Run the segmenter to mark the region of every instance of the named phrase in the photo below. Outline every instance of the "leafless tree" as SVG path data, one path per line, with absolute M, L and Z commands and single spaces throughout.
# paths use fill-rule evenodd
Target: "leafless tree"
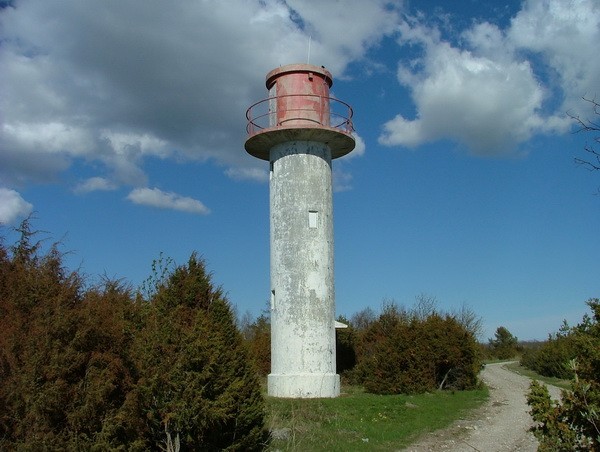
M 436 297 L 423 293 L 421 293 L 415 297 L 415 302 L 414 306 L 412 310 L 413 316 L 417 319 L 423 321 L 438 311 L 437 307 L 438 303 Z
M 582 132 L 590 132 L 593 134 L 597 134 L 592 140 L 592 144 L 586 144 L 584 149 L 588 154 L 586 158 L 575 157 L 575 162 L 583 166 L 591 171 L 600 170 L 600 149 L 597 148 L 600 146 L 600 122 L 595 121 L 588 118 L 583 118 L 577 114 L 567 113 L 569 117 L 573 119 L 578 126 L 577 133 Z M 597 98 L 589 98 L 583 97 L 583 100 L 591 105 L 593 112 L 596 116 L 600 117 L 600 102 L 595 99 Z
M 364 330 L 368 328 L 372 323 L 376 321 L 377 316 L 374 310 L 370 307 L 367 307 L 351 316 L 350 323 L 355 329 L 360 330 Z
M 452 316 L 468 331 L 477 339 L 481 339 L 483 334 L 483 319 L 475 313 L 473 309 L 464 302 L 459 309 L 452 312 Z

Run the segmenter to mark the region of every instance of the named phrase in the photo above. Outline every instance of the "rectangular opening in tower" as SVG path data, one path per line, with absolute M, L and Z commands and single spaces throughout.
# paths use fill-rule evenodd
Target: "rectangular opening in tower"
M 309 211 L 309 228 L 314 229 L 318 228 L 318 211 L 314 210 L 310 210 L 312 211 Z

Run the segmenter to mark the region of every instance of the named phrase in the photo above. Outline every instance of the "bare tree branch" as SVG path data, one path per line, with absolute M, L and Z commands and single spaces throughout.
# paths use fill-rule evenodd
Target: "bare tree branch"
M 591 171 L 600 170 L 600 150 L 597 149 L 594 144 L 586 144 L 584 151 L 588 153 L 588 158 L 583 158 L 575 157 L 574 159 L 575 163 L 579 164 Z M 567 112 L 567 115 L 574 120 L 578 127 L 575 133 L 585 132 L 600 133 L 600 123 L 586 118 L 582 118 L 578 115 Z M 595 115 L 600 116 L 600 103 L 595 98 L 586 98 L 585 95 L 582 99 L 586 102 L 590 103 L 593 111 Z M 592 140 L 598 145 L 600 145 L 600 134 Z

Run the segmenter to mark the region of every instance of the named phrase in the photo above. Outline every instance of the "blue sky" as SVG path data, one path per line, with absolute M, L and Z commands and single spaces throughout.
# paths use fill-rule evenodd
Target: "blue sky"
M 595 119 L 582 95 L 593 99 L 600 91 L 600 61 L 595 57 L 600 36 L 600 5 L 596 0 L 464 1 L 254 1 L 250 0 L 173 2 L 130 0 L 99 2 L 88 0 L 18 0 L 0 3 L 0 213 L 4 235 L 11 239 L 10 227 L 34 211 L 34 227 L 63 242 L 67 265 L 86 274 L 91 285 L 103 275 L 141 285 L 161 252 L 181 265 L 196 250 L 239 311 L 257 314 L 266 307 L 269 292 L 268 163 L 251 158 L 244 150 L 246 108 L 266 96 L 265 73 L 280 65 L 307 61 L 310 38 L 310 63 L 325 66 L 334 74 L 332 94 L 354 106 L 357 150 L 334 163 L 334 197 L 337 312 L 348 316 L 368 306 L 378 311 L 384 299 L 410 306 L 421 293 L 437 298 L 439 309 L 453 311 L 465 304 L 484 319 L 484 341 L 502 324 L 520 339 L 543 339 L 566 319 L 573 324 L 582 318 L 587 298 L 600 296 L 599 268 L 600 175 L 573 163 L 594 136 L 576 133 L 568 112 Z

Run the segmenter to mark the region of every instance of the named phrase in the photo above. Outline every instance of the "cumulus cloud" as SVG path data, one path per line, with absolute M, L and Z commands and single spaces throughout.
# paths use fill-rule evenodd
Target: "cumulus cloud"
M 167 8 L 160 0 L 131 0 L 101 4 L 93 0 L 22 0 L 0 10 L 0 107 L 0 179 L 5 186 L 56 179 L 76 161 L 89 164 L 117 184 L 145 187 L 149 182 L 143 166 L 146 158 L 211 160 L 226 168 L 224 173 L 237 180 L 264 180 L 264 175 L 244 153 L 245 128 L 244 113 L 247 107 L 265 96 L 264 75 L 276 65 L 307 61 L 309 37 L 311 41 L 310 62 L 327 66 L 336 79 L 353 76 L 347 72 L 350 63 L 361 61 L 377 66 L 369 52 L 386 36 L 397 36 L 399 45 L 420 56 L 399 64 L 398 80 L 411 94 L 416 114 L 385 118 L 380 142 L 387 145 L 415 146 L 439 139 L 453 139 L 479 154 L 498 154 L 514 148 L 535 134 L 564 130 L 568 123 L 562 113 L 584 94 L 594 94 L 600 74 L 600 60 L 594 57 L 599 36 L 600 5 L 594 0 L 528 0 L 504 29 L 487 22 L 475 23 L 457 35 L 455 30 L 444 33 L 429 24 L 424 16 L 408 17 L 402 2 L 352 0 L 324 3 L 316 0 L 211 0 L 200 2 L 171 2 Z M 357 150 L 348 157 L 361 155 L 365 148 L 357 139 Z
M 164 192 L 157 188 L 138 188 L 131 191 L 127 197 L 127 199 L 136 204 L 160 208 L 163 209 L 169 209 L 187 212 L 197 214 L 207 214 L 211 212 L 203 203 L 195 199 L 189 197 L 185 197 L 171 192 Z
M 564 94 L 564 106 L 571 107 L 575 101 L 579 104 L 581 96 L 597 94 L 600 77 L 600 61 L 596 56 L 600 39 L 600 3 L 595 0 L 581 0 L 566 2 L 558 0 L 546 1 L 530 1 L 524 3 L 523 8 L 513 20 L 507 33 L 509 41 L 517 48 L 532 52 L 537 52 L 543 57 L 543 61 L 558 78 L 558 83 Z
M 95 191 L 111 191 L 117 189 L 117 185 L 113 182 L 105 178 L 99 177 L 93 177 L 81 182 L 74 188 L 74 192 L 78 194 L 83 194 Z
M 0 83 L 4 88 L 0 96 L 0 109 L 3 113 L 0 129 L 0 159 L 10 181 L 39 181 L 53 178 L 77 159 L 86 162 L 101 162 L 117 182 L 139 186 L 148 183 L 142 166 L 146 157 L 211 160 L 227 167 L 242 168 L 253 165 L 243 156 L 244 110 L 252 103 L 266 96 L 263 76 L 272 68 L 282 64 L 306 61 L 308 38 L 312 35 L 311 62 L 327 65 L 336 77 L 343 74 L 349 62 L 362 57 L 370 46 L 393 28 L 395 16 L 384 0 L 369 2 L 354 0 L 342 3 L 303 2 L 272 0 L 239 0 L 165 3 L 157 0 L 132 0 L 102 4 L 92 0 L 26 0 L 0 10 Z M 245 171 L 235 170 L 229 173 L 236 178 Z M 256 174 L 254 170 L 248 169 L 246 175 Z
M 226 174 L 231 178 L 235 180 L 251 180 L 261 182 L 268 182 L 268 172 L 263 164 L 263 168 L 255 167 L 240 167 L 230 168 L 226 170 Z
M 366 145 L 364 141 L 358 133 L 354 132 L 352 134 L 355 140 L 355 147 L 353 151 L 340 158 L 339 161 L 348 160 L 356 157 L 360 157 L 364 155 L 366 150 Z
M 475 153 L 493 155 L 514 149 L 515 144 L 529 139 L 534 131 L 544 126 L 544 121 L 540 116 L 539 111 L 544 95 L 528 63 L 515 61 L 499 62 L 486 57 L 478 56 L 469 51 L 458 49 L 445 42 L 434 42 L 422 63 L 423 69 L 415 72 L 404 66 L 399 69 L 399 80 L 411 89 L 418 113 L 417 119 L 407 119 L 400 115 L 384 124 L 384 133 L 380 140 L 384 144 L 413 146 L 443 138 L 450 138 L 462 143 Z
M 574 102 L 591 89 L 600 77 L 600 64 L 591 55 L 595 54 L 594 45 L 599 39 L 600 7 L 597 2 L 584 0 L 566 4 L 559 0 L 532 0 L 524 3 L 523 9 L 515 16 L 505 31 L 487 22 L 475 24 L 464 32 L 454 43 L 443 39 L 441 31 L 414 18 L 402 24 L 399 45 L 419 45 L 423 51 L 422 56 L 400 64 L 398 71 L 398 81 L 409 89 L 416 108 L 416 116 L 412 118 L 400 114 L 385 123 L 379 140 L 382 144 L 412 147 L 440 139 L 451 139 L 465 146 L 476 155 L 500 155 L 513 152 L 536 133 L 564 132 L 571 125 L 564 113 Z M 547 69 L 546 64 L 557 76 L 558 81 L 542 72 Z
M 345 170 L 339 166 L 333 167 L 332 182 L 334 192 L 341 192 L 348 191 L 352 189 L 352 174 Z
M 338 74 L 343 76 L 344 68 L 348 62 L 358 60 L 364 57 L 366 50 L 376 43 L 384 36 L 395 32 L 399 20 L 400 10 L 392 3 L 385 0 L 372 0 L 368 2 L 361 0 L 347 0 L 343 2 L 325 2 L 317 0 L 287 0 L 286 2 L 292 9 L 292 18 L 301 24 L 305 33 L 314 39 L 311 49 L 311 61 L 326 61 L 329 68 Z
M 29 203 L 24 200 L 19 193 L 13 190 L 5 188 L 0 188 L 0 224 L 11 224 L 17 220 L 17 219 L 25 217 L 31 213 L 33 208 L 32 204 Z

